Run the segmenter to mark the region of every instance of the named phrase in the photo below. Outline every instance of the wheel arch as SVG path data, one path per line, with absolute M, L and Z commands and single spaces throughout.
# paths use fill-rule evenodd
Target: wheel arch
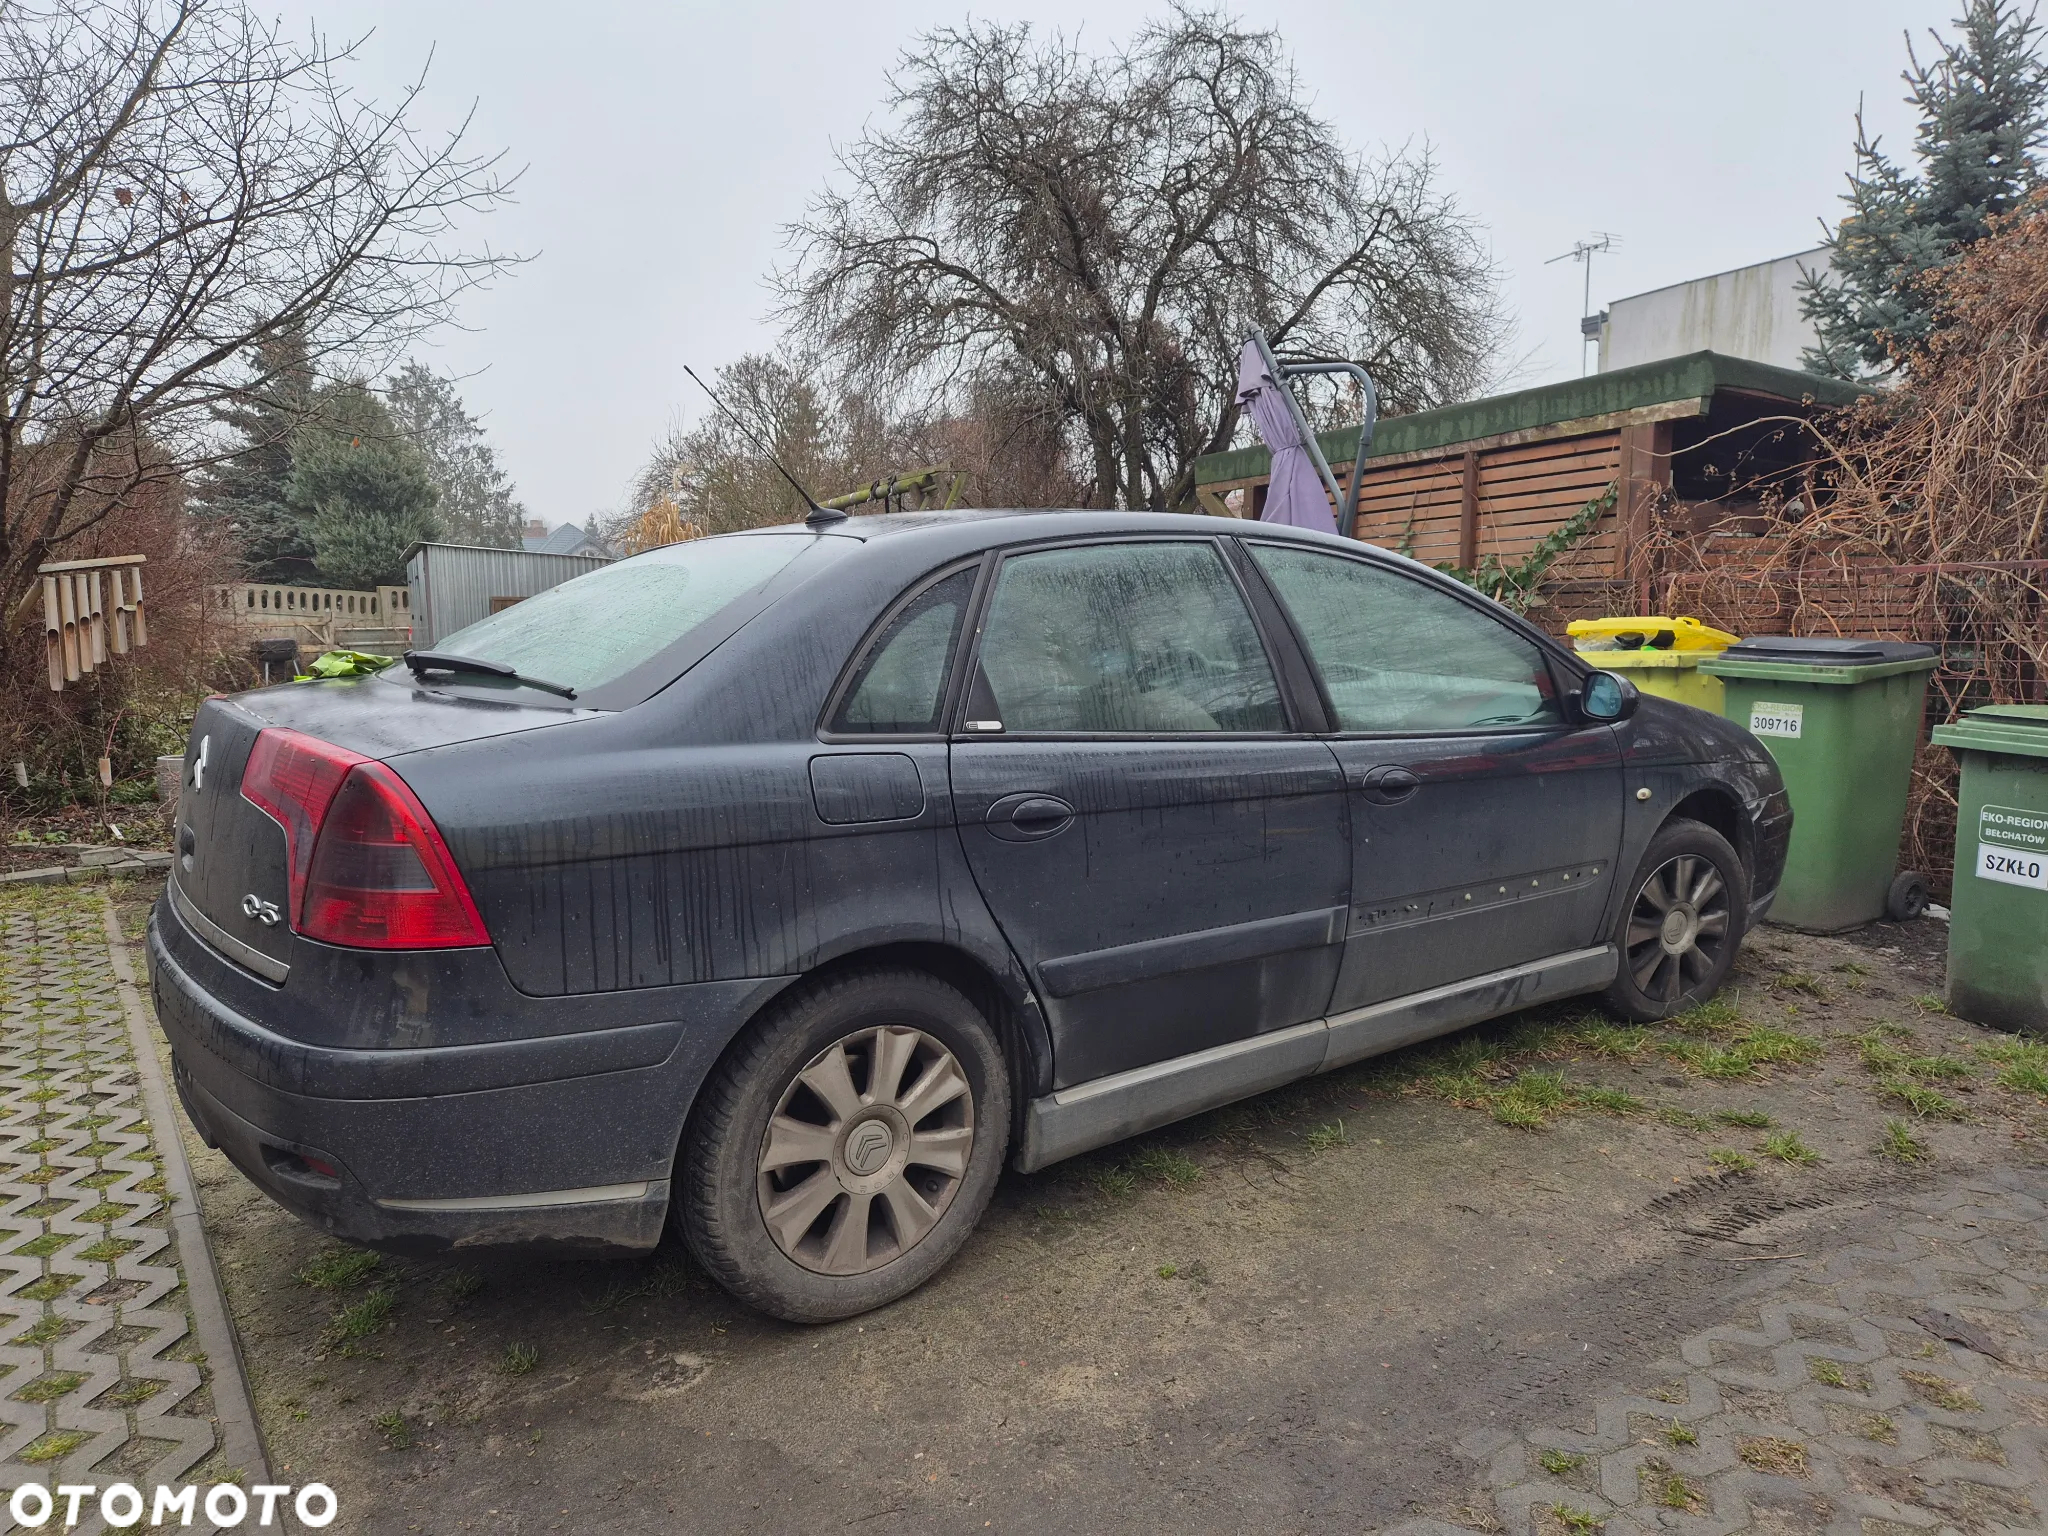
M 1674 820 L 1685 819 L 1703 824 L 1721 835 L 1734 850 L 1742 866 L 1746 884 L 1754 881 L 1755 855 L 1753 833 L 1739 797 L 1727 786 L 1709 783 L 1694 789 L 1674 806 L 1658 829 Z
M 960 946 L 934 940 L 891 940 L 849 949 L 809 968 L 761 999 L 730 1037 L 705 1075 L 706 1080 L 719 1071 L 761 1017 L 799 989 L 830 978 L 870 969 L 904 968 L 922 971 L 956 987 L 995 1027 L 1010 1072 L 1012 1088 L 1012 1139 L 1022 1134 L 1024 1109 L 1031 1099 L 1049 1090 L 1052 1074 L 1051 1042 L 1037 999 L 1014 978 L 1006 978 L 983 958 Z M 679 1144 L 687 1138 L 688 1124 L 697 1107 L 694 1099 L 683 1119 Z

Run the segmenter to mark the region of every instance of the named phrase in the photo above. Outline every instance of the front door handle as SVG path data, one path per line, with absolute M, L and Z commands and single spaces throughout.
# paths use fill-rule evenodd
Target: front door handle
M 1071 805 L 1055 796 L 1039 792 L 1025 792 L 1002 797 L 990 805 L 983 818 L 988 832 L 1000 840 L 1014 842 L 1037 841 L 1057 835 L 1073 823 L 1076 813 Z
M 1381 765 L 1368 770 L 1354 780 L 1356 786 L 1367 800 L 1380 804 L 1397 804 L 1411 797 L 1421 785 L 1421 779 L 1409 769 L 1396 765 Z

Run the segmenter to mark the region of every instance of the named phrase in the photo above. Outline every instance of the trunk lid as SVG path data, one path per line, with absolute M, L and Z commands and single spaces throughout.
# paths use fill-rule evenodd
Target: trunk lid
M 240 793 L 244 772 L 257 737 L 266 727 L 284 726 L 380 761 L 417 750 L 592 718 L 589 712 L 473 698 L 411 687 L 408 678 L 371 677 L 289 685 L 206 701 L 196 714 L 185 757 L 171 885 L 181 918 L 231 959 L 271 981 L 282 981 L 292 956 L 288 845 L 283 827 Z

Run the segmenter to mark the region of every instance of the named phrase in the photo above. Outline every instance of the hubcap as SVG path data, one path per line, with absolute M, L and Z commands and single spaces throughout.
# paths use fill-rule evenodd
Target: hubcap
M 1729 893 L 1726 882 L 1711 860 L 1695 855 L 1680 855 L 1659 866 L 1646 879 L 1632 904 L 1626 941 L 1627 964 L 1637 988 L 1648 998 L 1666 1004 L 1676 1003 L 1687 991 L 1712 975 L 1721 961 L 1730 931 Z
M 863 1274 L 899 1258 L 931 1232 L 957 1192 L 974 1144 L 972 1089 L 956 1058 L 938 1039 L 908 1026 L 879 1026 L 850 1034 L 815 1056 L 786 1088 L 764 1135 L 757 1166 L 758 1203 L 768 1232 L 783 1253 L 810 1271 L 836 1275 Z

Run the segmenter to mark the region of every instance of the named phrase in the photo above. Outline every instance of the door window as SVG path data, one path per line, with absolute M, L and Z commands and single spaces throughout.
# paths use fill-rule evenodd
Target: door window
M 910 734 L 939 732 L 944 692 L 962 616 L 972 590 L 973 570 L 968 568 L 933 583 L 905 604 L 887 624 L 830 724 L 831 732 L 850 734 Z
M 1541 648 L 1481 610 L 1427 584 L 1359 560 L 1273 545 L 1251 544 L 1250 551 L 1286 603 L 1321 675 L 1343 732 L 1401 733 L 1558 724 L 1564 719 Z
M 1189 542 L 1107 544 L 1018 555 L 1005 560 L 983 627 L 977 697 L 969 714 L 994 720 L 1005 733 L 1184 733 L 1284 731 L 1285 721 L 1277 683 L 1250 615 L 1214 544 Z

